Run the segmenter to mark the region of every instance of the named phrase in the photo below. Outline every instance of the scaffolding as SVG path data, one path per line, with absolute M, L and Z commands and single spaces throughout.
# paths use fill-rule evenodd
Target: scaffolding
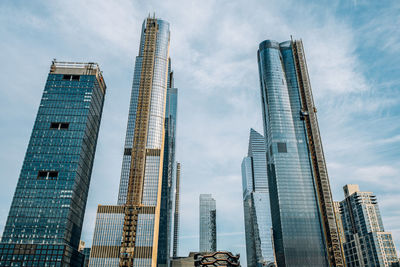
M 343 254 L 343 250 L 338 231 L 335 215 L 334 207 L 324 155 L 322 145 L 316 114 L 317 111 L 314 105 L 304 52 L 302 41 L 292 41 L 292 46 L 296 69 L 302 107 L 301 113 L 301 117 L 305 122 L 306 129 L 308 140 L 308 145 L 311 158 L 312 168 L 316 186 L 320 212 L 325 238 L 329 262 L 329 266 L 336 267 L 344 267 L 345 265 Z
M 138 214 L 143 213 L 155 214 L 155 207 L 148 207 L 142 206 L 142 198 L 146 159 L 146 156 L 150 154 L 154 155 L 156 154 L 160 155 L 160 149 L 146 149 L 151 98 L 151 93 L 153 78 L 153 72 L 155 57 L 157 30 L 158 32 L 157 19 L 153 18 L 148 18 L 146 24 L 145 45 L 144 43 L 142 69 L 140 81 L 138 101 L 134 137 L 131 158 L 131 162 L 126 203 L 125 206 L 125 214 L 119 264 L 120 267 L 133 267 L 134 257 L 147 258 L 152 258 L 152 247 L 143 247 L 135 248 L 136 235 L 136 231 L 138 220 Z

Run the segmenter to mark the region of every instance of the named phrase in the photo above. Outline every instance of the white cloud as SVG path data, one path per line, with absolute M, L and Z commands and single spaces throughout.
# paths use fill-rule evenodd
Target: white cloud
M 75 0 L 65 2 L 53 1 L 41 6 L 43 13 L 29 6 L 23 10 L 10 6 L 2 12 L 0 33 L 7 39 L 1 46 L 5 58 L 1 73 L 9 90 L 1 89 L 1 98 L 12 103 L 2 106 L 11 114 L 20 114 L 28 123 L 22 126 L 10 124 L 7 134 L 1 133 L 0 140 L 6 140 L 23 129 L 29 132 L 38 101 L 31 103 L 32 97 L 39 99 L 50 60 L 54 57 L 75 60 L 100 61 L 109 90 L 107 94 L 87 210 L 83 239 L 90 245 L 94 218 L 97 204 L 108 204 L 116 200 L 121 164 L 134 57 L 137 53 L 141 23 L 149 12 L 171 23 L 171 53 L 176 85 L 179 89 L 177 159 L 182 162 L 182 190 L 181 235 L 187 237 L 182 241 L 181 252 L 197 249 L 198 215 L 198 193 L 211 192 L 217 198 L 218 222 L 222 234 L 221 249 L 244 243 L 243 235 L 226 235 L 222 233 L 241 233 L 243 229 L 240 170 L 240 164 L 247 151 L 249 128 L 262 129 L 258 74 L 256 54 L 259 43 L 265 39 L 286 40 L 292 36 L 303 39 L 314 94 L 332 183 L 335 191 L 339 191 L 344 183 L 357 181 L 364 184 L 364 176 L 370 184 L 379 185 L 378 178 L 390 182 L 400 172 L 388 163 L 380 165 L 384 160 L 376 155 L 388 145 L 398 144 L 399 128 L 391 122 L 396 118 L 383 112 L 397 105 L 400 100 L 393 94 L 378 94 L 382 89 L 364 75 L 365 67 L 359 57 L 357 46 L 360 32 L 353 29 L 351 23 L 336 16 L 333 9 L 321 5 L 291 1 L 163 1 L 136 2 L 125 0 L 112 1 L 100 0 L 80 1 Z M 29 133 L 26 133 L 17 150 L 19 162 L 4 161 L 0 168 L 14 178 L 20 167 Z M 387 36 L 385 31 L 377 30 L 376 36 L 385 36 L 390 49 L 399 42 L 390 41 L 398 35 Z M 386 18 L 373 18 L 373 25 L 387 25 L 386 19 L 399 16 L 391 14 Z M 2 142 L 3 151 L 13 151 L 13 145 Z M 29 103 L 31 108 L 20 109 L 18 102 Z M 241 248 L 242 263 L 246 262 L 244 248 Z M 13 191 L 14 184 L 2 190 Z M 395 55 L 399 50 L 393 49 L 389 52 Z M 392 28 L 387 32 L 396 33 L 397 29 Z M 28 95 L 27 88 L 36 89 Z M 5 222 L 6 212 L 0 218 Z M 379 201 L 387 199 L 383 194 Z M 0 116 L 2 123 L 6 116 Z

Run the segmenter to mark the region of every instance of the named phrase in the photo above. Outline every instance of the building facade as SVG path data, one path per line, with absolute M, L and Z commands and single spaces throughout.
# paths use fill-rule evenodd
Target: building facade
M 201 194 L 199 198 L 200 202 L 199 207 L 199 230 L 200 234 L 199 243 L 200 252 L 215 252 L 217 249 L 216 226 L 216 203 L 215 199 L 213 199 L 211 194 Z
M 290 41 L 279 43 L 274 41 L 266 40 L 259 44 L 258 59 L 264 128 L 264 134 L 266 141 L 268 181 L 270 195 L 275 255 L 278 266 L 344 266 L 344 262 L 334 214 L 334 209 L 318 125 L 305 58 L 303 46 L 301 41 Z
M 97 210 L 93 240 L 90 253 L 89 266 L 93 267 L 110 266 L 119 266 L 119 260 L 120 248 L 122 240 L 123 225 L 125 216 L 124 205 L 99 205 Z
M 173 72 L 171 68 L 171 60 L 169 60 L 167 96 L 166 104 L 165 119 L 164 155 L 162 179 L 161 200 L 160 221 L 158 243 L 158 266 L 162 267 L 170 265 L 170 259 L 172 236 L 172 227 L 174 195 L 175 183 L 176 177 L 174 172 L 175 168 L 175 154 L 176 132 L 177 110 L 178 89 L 174 87 L 174 83 Z
M 99 66 L 95 63 L 74 63 L 53 61 L 51 66 L 19 178 L 0 246 L 0 266 L 29 266 L 81 266 L 83 257 L 78 251 L 90 181 L 95 153 L 106 88 Z
M 188 256 L 186 257 L 174 257 L 171 261 L 171 267 L 193 267 L 194 265 L 194 255 L 198 253 L 196 252 L 190 252 Z
M 164 266 L 169 265 L 169 260 L 171 237 L 172 204 L 173 200 L 171 191 L 174 187 L 173 166 L 174 168 L 177 100 L 177 89 L 173 87 L 173 77 L 169 55 L 169 42 L 170 38 L 169 23 L 159 19 L 149 17 L 144 21 L 142 29 L 139 50 L 139 54 L 136 58 L 123 158 L 120 185 L 117 205 L 110 209 L 107 216 L 111 218 L 104 224 L 100 216 L 96 223 L 89 265 L 94 266 L 150 266 Z M 98 215 L 106 212 L 100 212 L 100 205 Z
M 272 225 L 268 186 L 267 168 L 266 157 L 265 141 L 264 137 L 253 129 L 251 129 L 249 141 L 248 156 L 243 159 L 242 164 L 242 174 L 243 196 L 244 210 L 245 226 L 247 265 L 249 267 L 262 266 L 266 266 L 271 263 L 275 263 L 272 239 Z
M 175 198 L 174 220 L 173 243 L 173 255 L 172 253 L 173 258 L 176 258 L 178 253 L 179 239 L 179 223 L 180 219 L 179 215 L 180 197 L 180 186 L 181 168 L 181 164 L 177 162 L 176 175 Z
M 368 267 L 395 267 L 399 266 L 397 255 L 393 240 L 390 232 L 385 232 L 376 197 L 372 192 L 364 192 L 360 191 L 358 185 L 346 185 L 344 188 L 345 199 L 340 202 L 340 213 L 343 226 L 343 230 L 345 238 L 343 246 L 346 258 L 347 267 L 359 266 Z

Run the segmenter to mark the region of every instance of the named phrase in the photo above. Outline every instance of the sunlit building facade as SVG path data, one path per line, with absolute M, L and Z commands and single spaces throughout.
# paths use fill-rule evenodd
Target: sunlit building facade
M 270 195 L 272 223 L 275 255 L 278 266 L 344 266 L 344 262 L 334 214 L 334 209 L 318 125 L 305 58 L 303 46 L 301 41 L 290 41 L 279 43 L 274 41 L 266 40 L 259 44 L 258 57 L 264 128 L 264 134 L 266 141 L 268 183 Z
M 78 250 L 96 147 L 106 88 L 99 66 L 95 63 L 77 63 L 52 61 L 51 66 L 38 111 L 14 196 L 0 246 L 0 266 L 32 266 L 82 266 L 83 255 Z
M 149 17 L 144 21 L 142 29 L 139 50 L 139 54 L 136 58 L 126 136 L 117 206 L 112 206 L 111 212 L 100 211 L 99 207 L 90 259 L 89 266 L 169 266 L 169 261 L 171 237 L 172 206 L 173 200 L 171 191 L 174 185 L 175 136 L 176 128 L 177 89 L 173 87 L 173 76 L 169 54 L 169 42 L 170 38 L 169 23 L 159 19 Z
M 358 185 L 349 185 L 344 186 L 345 199 L 340 202 L 340 211 L 344 234 L 345 238 L 343 247 L 346 259 L 347 267 L 363 266 L 364 267 L 399 267 L 399 262 L 391 233 L 384 230 L 383 224 L 378 205 L 376 196 L 371 192 L 364 192 L 360 191 Z
M 124 205 L 99 205 L 97 210 L 94 233 L 91 251 L 90 253 L 89 266 L 93 267 L 110 266 L 119 266 L 119 261 L 120 247 L 122 240 L 123 224 L 125 216 L 124 211 Z
M 267 168 L 266 157 L 265 140 L 263 136 L 251 128 L 249 141 L 248 154 L 242 161 L 242 174 L 243 196 L 244 210 L 245 226 L 247 267 L 266 266 L 275 262 L 273 249 L 272 236 L 272 226 L 268 186 Z
M 199 206 L 199 231 L 200 235 L 199 242 L 199 252 L 215 252 L 217 249 L 216 224 L 216 202 L 214 198 L 213 199 L 211 194 L 201 194 L 199 198 L 200 201 Z

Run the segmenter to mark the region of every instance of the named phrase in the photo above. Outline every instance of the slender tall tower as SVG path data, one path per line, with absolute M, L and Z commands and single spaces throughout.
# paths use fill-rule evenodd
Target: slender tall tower
M 96 63 L 74 63 L 53 61 L 49 73 L 23 164 L 0 246 L 0 266 L 81 266 L 83 257 L 78 250 L 97 141 L 106 90 L 106 86 L 99 67 Z
M 199 213 L 199 220 L 200 218 L 199 225 L 200 234 L 199 243 L 199 252 L 214 252 L 217 250 L 216 229 L 216 203 L 215 199 L 213 199 L 211 194 L 201 194 L 199 200 L 200 198 Z
M 344 186 L 345 199 L 340 202 L 340 217 L 343 227 L 343 233 L 345 237 L 343 243 L 346 260 L 348 266 L 354 266 L 371 267 L 375 266 L 388 267 L 395 267 L 399 266 L 396 250 L 391 233 L 385 231 L 379 209 L 376 196 L 371 192 L 364 192 L 360 191 L 358 185 L 353 185 L 349 184 Z
M 161 267 L 170 265 L 171 242 L 172 224 L 172 217 L 174 198 L 173 190 L 174 192 L 175 178 L 174 172 L 175 166 L 175 154 L 176 132 L 177 110 L 177 105 L 178 89 L 174 87 L 173 71 L 171 69 L 171 60 L 169 60 L 168 81 L 167 95 L 165 117 L 165 129 L 163 170 L 162 179 L 161 198 L 160 217 L 160 221 L 158 243 L 158 261 L 157 265 Z
M 242 166 L 243 201 L 244 205 L 245 231 L 246 241 L 247 267 L 268 266 L 275 263 L 272 241 L 272 236 L 271 231 L 272 227 L 268 185 L 265 142 L 264 137 L 253 129 L 251 129 L 249 141 L 248 156 L 243 159 Z
M 303 48 L 302 41 L 288 41 L 280 44 L 274 41 L 266 40 L 261 43 L 258 52 L 258 59 L 263 112 L 264 132 L 266 139 L 267 160 L 274 242 L 277 262 L 278 266 L 344 266 L 344 261 L 341 244 L 337 228 L 332 198 L 317 120 Z
M 173 257 L 176 258 L 178 253 L 179 237 L 179 216 L 180 196 L 180 186 L 181 168 L 181 164 L 177 162 L 176 177 L 175 198 L 174 222 L 173 243 Z
M 173 78 L 169 56 L 169 42 L 170 38 L 169 23 L 159 19 L 148 17 L 143 24 L 139 49 L 139 54 L 136 59 L 124 152 L 118 200 L 118 205 L 98 207 L 93 243 L 90 257 L 89 266 L 119 266 L 123 267 L 142 266 L 165 266 L 169 264 L 172 200 L 173 174 L 175 143 L 177 96 L 177 89 L 173 87 Z

